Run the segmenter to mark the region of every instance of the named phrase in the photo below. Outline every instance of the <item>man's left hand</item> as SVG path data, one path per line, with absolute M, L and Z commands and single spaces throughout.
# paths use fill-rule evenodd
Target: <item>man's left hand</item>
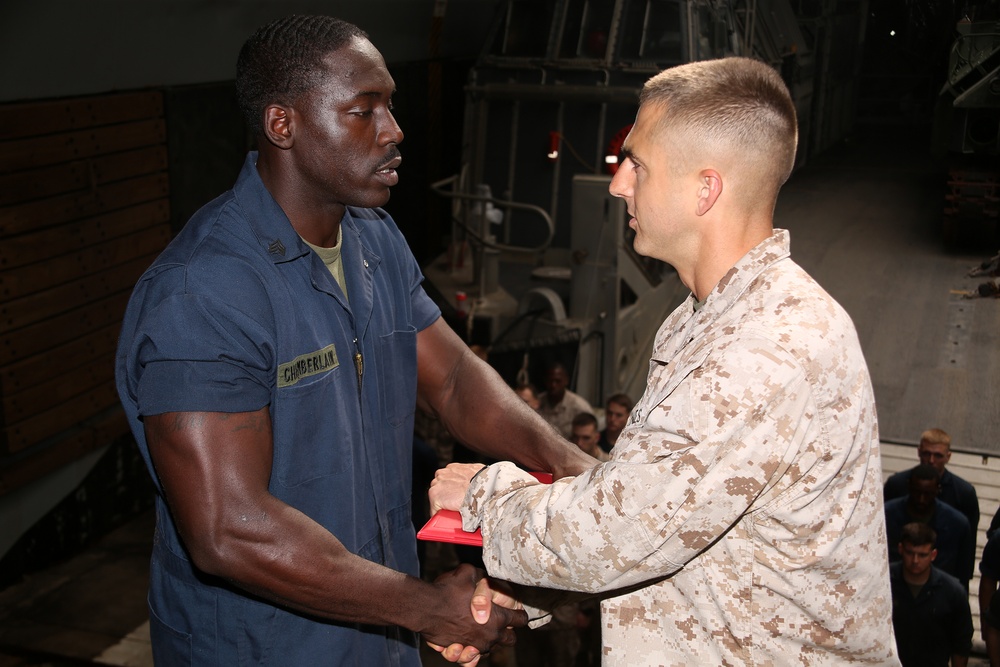
M 463 502 L 471 480 L 484 466 L 480 464 L 451 463 L 444 468 L 437 470 L 430 486 L 429 495 L 431 513 L 433 514 L 442 509 L 458 511 Z

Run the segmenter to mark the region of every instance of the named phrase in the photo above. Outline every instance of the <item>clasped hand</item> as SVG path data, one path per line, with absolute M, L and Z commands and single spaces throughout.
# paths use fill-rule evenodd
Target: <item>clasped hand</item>
M 444 607 L 450 609 L 453 597 L 464 597 L 469 587 L 475 585 L 471 598 L 467 598 L 472 617 L 477 625 L 470 632 L 468 622 L 464 620 L 435 624 L 434 628 L 422 632 L 429 646 L 440 652 L 445 659 L 472 667 L 478 663 L 481 656 L 486 654 L 496 645 L 513 645 L 515 640 L 513 628 L 526 626 L 528 620 L 527 616 L 507 585 L 502 582 L 489 579 L 482 570 L 464 564 L 453 570 L 442 575 L 433 582 L 441 589 L 445 602 Z M 451 639 L 460 638 L 463 643 L 458 642 L 445 646 L 435 643 L 438 635 Z M 478 648 L 477 644 L 485 649 Z

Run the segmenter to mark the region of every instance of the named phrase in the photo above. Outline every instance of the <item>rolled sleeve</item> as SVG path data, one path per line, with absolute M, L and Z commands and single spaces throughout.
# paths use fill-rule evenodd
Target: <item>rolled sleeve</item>
M 228 305 L 203 296 L 181 295 L 164 300 L 148 315 L 134 339 L 135 350 L 130 356 L 136 391 L 137 408 L 140 415 L 190 411 L 244 412 L 257 410 L 269 404 L 273 379 L 269 376 L 273 367 L 273 346 L 264 328 L 243 313 Z

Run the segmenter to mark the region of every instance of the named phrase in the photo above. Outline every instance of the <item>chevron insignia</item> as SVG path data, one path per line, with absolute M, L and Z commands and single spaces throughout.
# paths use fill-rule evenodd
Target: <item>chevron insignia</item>
M 268 249 L 268 253 L 277 255 L 284 256 L 286 252 L 286 248 L 281 242 L 280 240 L 276 239 L 269 244 Z

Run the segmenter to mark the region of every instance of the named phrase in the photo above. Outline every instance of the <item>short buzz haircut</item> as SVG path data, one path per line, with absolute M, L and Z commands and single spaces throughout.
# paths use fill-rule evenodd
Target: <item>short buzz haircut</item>
M 292 15 L 274 21 L 260 28 L 249 37 L 242 47 L 237 60 L 236 89 L 240 108 L 249 129 L 256 135 L 263 133 L 263 116 L 265 108 L 272 104 L 291 105 L 303 94 L 320 84 L 327 72 L 322 61 L 326 55 L 342 48 L 355 38 L 369 39 L 367 34 L 355 25 L 333 17 Z
M 606 405 L 615 404 L 624 408 L 627 412 L 631 412 L 634 405 L 634 403 L 628 395 L 623 393 L 617 393 L 608 397 L 605 403 Z
M 910 481 L 927 481 L 932 480 L 939 483 L 939 472 L 932 464 L 920 464 L 915 466 L 910 474 Z
M 565 364 L 561 362 L 556 360 L 557 361 L 551 361 L 547 363 L 544 370 L 546 374 L 554 372 L 558 370 L 562 371 L 568 375 L 568 370 Z
M 598 424 L 597 418 L 592 413 L 586 412 L 579 412 L 573 419 L 571 425 L 572 428 L 576 428 L 591 425 L 597 428 Z
M 951 436 L 940 428 L 931 428 L 926 430 L 921 434 L 920 441 L 921 444 L 935 445 L 936 444 L 943 444 L 950 450 Z
M 779 74 L 765 63 L 750 58 L 731 57 L 721 59 L 693 62 L 667 69 L 647 80 L 640 94 L 640 105 L 663 104 L 666 112 L 662 117 L 661 129 L 675 129 L 697 140 L 709 140 L 722 146 L 730 153 L 741 157 L 761 175 L 761 183 L 771 188 L 774 198 L 791 173 L 794 163 L 797 141 L 796 110 L 787 87 Z
M 929 545 L 933 547 L 936 543 L 937 536 L 935 531 L 927 524 L 919 522 L 912 522 L 904 525 L 901 531 L 899 540 L 900 544 L 906 543 L 915 546 L 920 546 Z
M 529 391 L 533 397 L 537 398 L 538 394 L 537 390 L 533 384 L 529 383 L 519 383 L 514 387 L 514 391 L 517 393 L 524 391 Z

